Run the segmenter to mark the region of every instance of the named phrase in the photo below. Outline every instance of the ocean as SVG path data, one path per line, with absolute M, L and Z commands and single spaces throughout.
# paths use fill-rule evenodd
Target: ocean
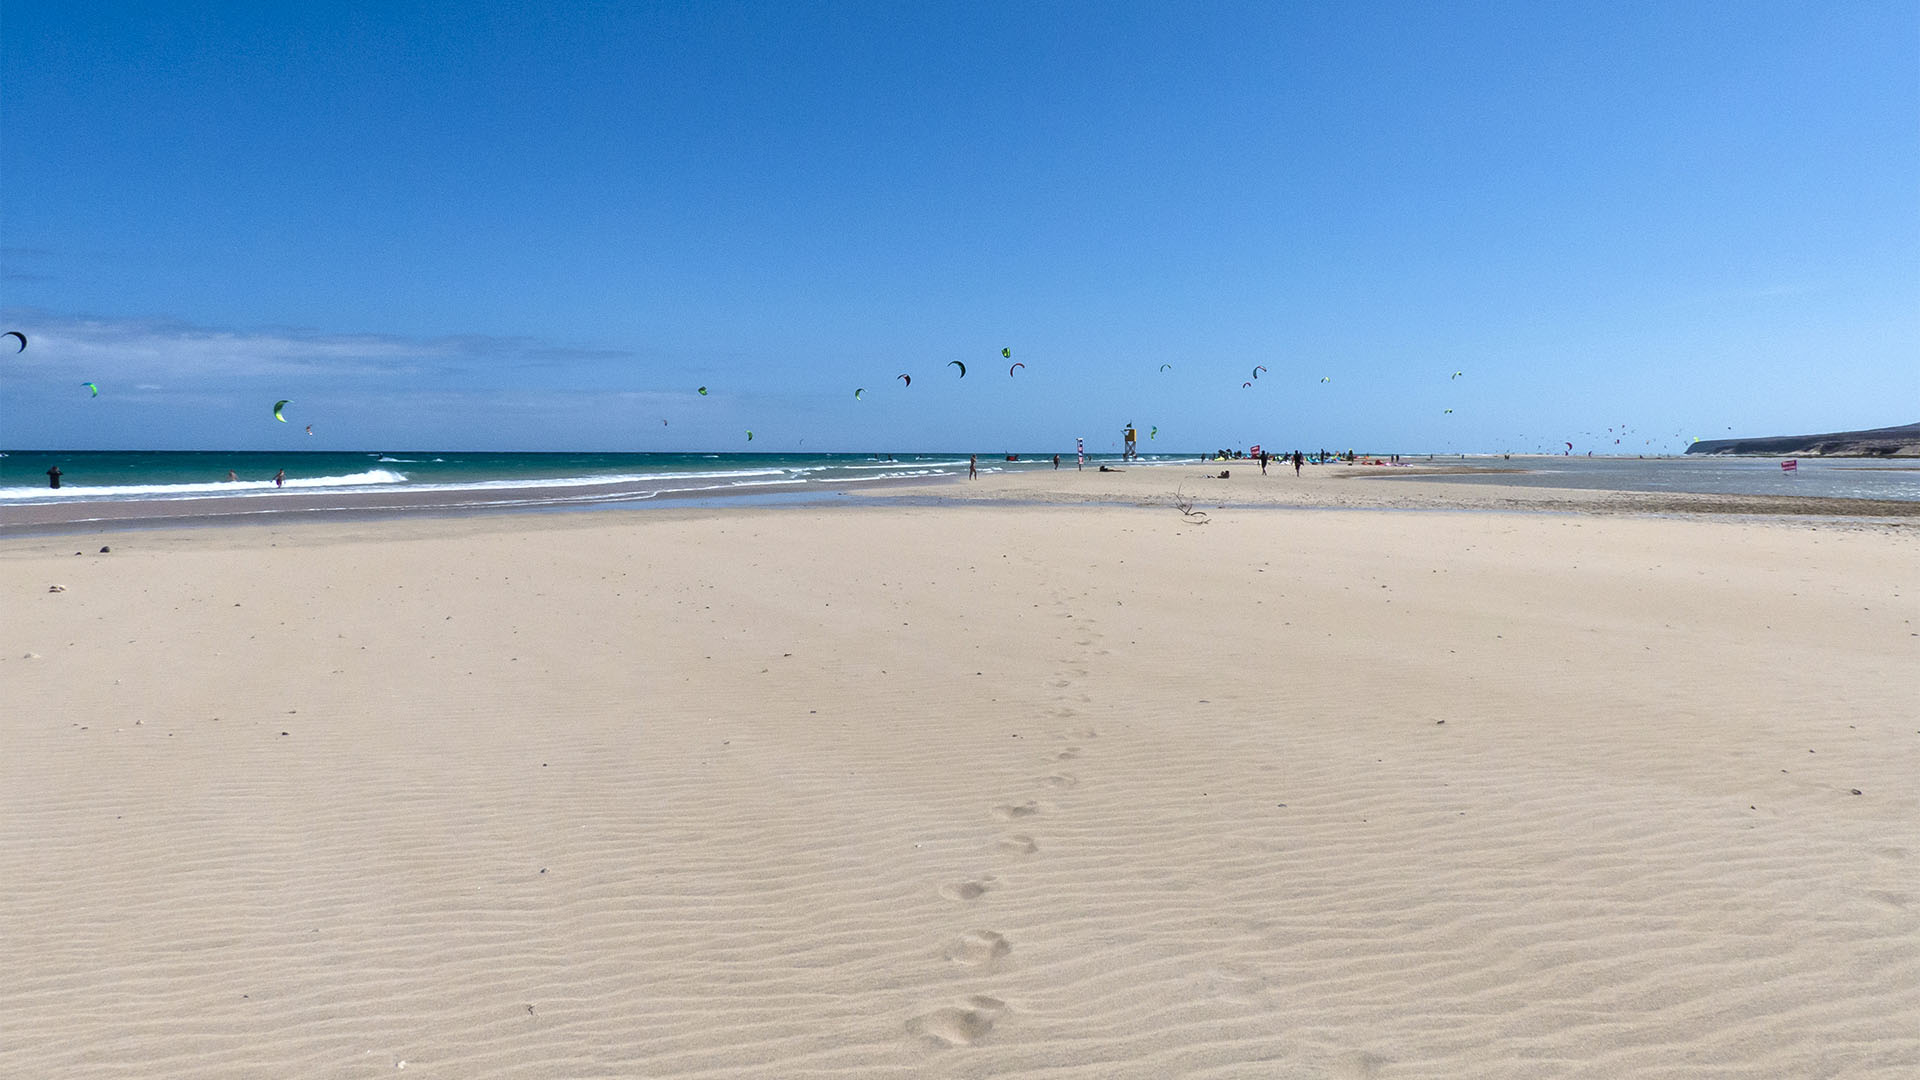
M 461 505 L 554 506 L 639 502 L 664 496 L 749 494 L 849 488 L 854 485 L 966 475 L 967 454 L 476 453 L 439 451 L 369 452 L 76 451 L 13 450 L 0 457 L 0 508 L 86 502 L 146 502 L 216 498 L 274 499 L 290 493 L 356 495 L 382 492 L 415 496 L 460 495 Z M 979 461 L 982 471 L 1051 468 L 1051 455 L 1020 455 L 1016 462 L 999 455 Z M 62 471 L 60 489 L 51 489 L 46 471 L 55 465 Z M 284 468 L 285 488 L 277 488 L 272 477 Z

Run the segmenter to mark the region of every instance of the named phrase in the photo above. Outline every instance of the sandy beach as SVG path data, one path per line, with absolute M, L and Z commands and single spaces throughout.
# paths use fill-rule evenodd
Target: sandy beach
M 993 477 L 829 508 L 696 508 L 273 523 L 15 537 L 0 542 L 0 1075 L 78 1077 L 845 1077 L 1913 1077 L 1920 1069 L 1920 541 L 1910 519 L 1811 518 L 1786 511 L 1336 476 L 1254 485 L 1235 462 L 1225 482 L 1194 468 Z M 1193 496 L 1206 524 L 1171 507 L 1176 489 Z

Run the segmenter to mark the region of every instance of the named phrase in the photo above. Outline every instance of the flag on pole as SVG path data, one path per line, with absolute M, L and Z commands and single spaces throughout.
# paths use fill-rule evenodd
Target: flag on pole
M 1797 471 L 1797 459 L 1788 459 L 1781 462 L 1780 468 L 1785 472 L 1792 472 Z

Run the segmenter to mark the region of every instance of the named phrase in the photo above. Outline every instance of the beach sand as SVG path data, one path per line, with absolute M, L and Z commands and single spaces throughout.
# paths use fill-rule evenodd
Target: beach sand
M 294 523 L 12 538 L 0 548 L 0 1075 L 82 1077 L 608 1077 L 1911 1077 L 1920 1070 L 1920 550 L 1910 527 L 1612 514 L 1239 506 L 1209 492 L 1204 526 L 1167 505 L 1174 484 L 1137 470 L 1114 479 L 1005 477 L 940 490 L 948 505 L 713 509 Z M 1424 501 L 1445 485 L 1372 485 Z

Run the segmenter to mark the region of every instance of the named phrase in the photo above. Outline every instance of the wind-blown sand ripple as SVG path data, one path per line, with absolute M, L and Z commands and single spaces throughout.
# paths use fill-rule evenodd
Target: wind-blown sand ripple
M 15 540 L 0 549 L 0 683 L 0 927 L 0 1075 L 186 1077 L 414 1075 L 739 1077 L 1906 1076 L 1920 1069 L 1920 730 L 1910 672 L 1920 668 L 1912 538 L 1770 525 L 1506 515 L 1222 514 L 1200 529 L 1163 510 L 952 508 L 831 512 L 742 511 L 120 534 L 111 556 L 72 558 L 73 541 Z

